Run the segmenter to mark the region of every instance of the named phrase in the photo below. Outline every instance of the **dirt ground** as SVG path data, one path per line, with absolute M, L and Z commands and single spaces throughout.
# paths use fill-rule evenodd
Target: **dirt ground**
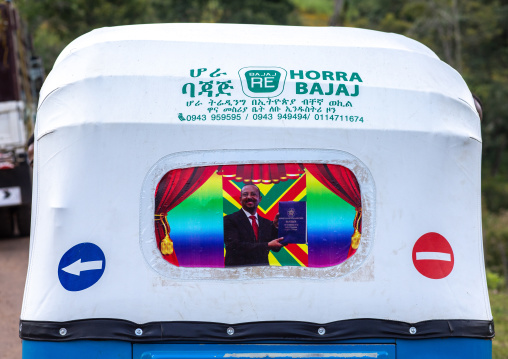
M 19 337 L 18 331 L 26 273 L 27 271 L 28 260 L 29 238 L 24 236 L 24 238 L 0 239 L 0 359 L 12 359 L 21 358 L 21 341 Z

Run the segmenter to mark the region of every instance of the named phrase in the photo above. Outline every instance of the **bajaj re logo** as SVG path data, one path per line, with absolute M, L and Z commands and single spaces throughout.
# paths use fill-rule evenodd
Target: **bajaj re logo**
M 239 72 L 243 91 L 246 96 L 258 98 L 262 97 L 266 98 L 271 97 L 275 97 L 281 94 L 283 90 L 287 73 L 284 69 L 277 67 L 248 67 L 242 68 Z

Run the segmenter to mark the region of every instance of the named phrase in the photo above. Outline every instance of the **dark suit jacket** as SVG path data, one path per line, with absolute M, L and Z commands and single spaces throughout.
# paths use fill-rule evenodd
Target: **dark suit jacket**
M 277 238 L 277 229 L 273 226 L 272 222 L 262 217 L 258 214 L 259 229 L 257 242 L 250 221 L 242 210 L 231 214 L 224 217 L 224 241 L 226 249 L 225 266 L 265 265 L 269 265 L 268 258 L 268 254 L 270 250 L 267 243 Z

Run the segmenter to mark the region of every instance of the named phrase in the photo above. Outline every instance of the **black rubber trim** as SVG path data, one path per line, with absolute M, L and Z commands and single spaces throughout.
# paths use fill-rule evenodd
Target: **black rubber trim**
M 342 340 L 376 338 L 405 339 L 419 339 L 461 337 L 488 339 L 494 337 L 494 321 L 468 320 L 433 320 L 414 323 L 375 319 L 358 319 L 338 321 L 324 324 L 290 321 L 278 321 L 229 324 L 206 322 L 155 322 L 139 324 L 124 320 L 112 319 L 89 319 L 61 322 L 20 321 L 20 339 L 47 341 L 96 340 L 117 340 L 133 342 L 188 341 L 231 343 L 257 341 L 301 341 L 320 342 Z M 325 333 L 321 335 L 317 331 L 324 327 Z M 233 328 L 234 334 L 228 334 L 228 328 Z

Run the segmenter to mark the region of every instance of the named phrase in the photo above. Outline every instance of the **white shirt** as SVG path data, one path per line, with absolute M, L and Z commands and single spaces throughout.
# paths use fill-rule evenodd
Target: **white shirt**
M 256 220 L 256 224 L 257 224 L 259 228 L 259 222 L 257 212 L 254 214 L 252 214 L 248 212 L 244 209 L 242 207 L 243 212 L 245 213 L 249 220 L 252 226 L 252 219 L 248 217 L 253 216 L 255 216 Z

